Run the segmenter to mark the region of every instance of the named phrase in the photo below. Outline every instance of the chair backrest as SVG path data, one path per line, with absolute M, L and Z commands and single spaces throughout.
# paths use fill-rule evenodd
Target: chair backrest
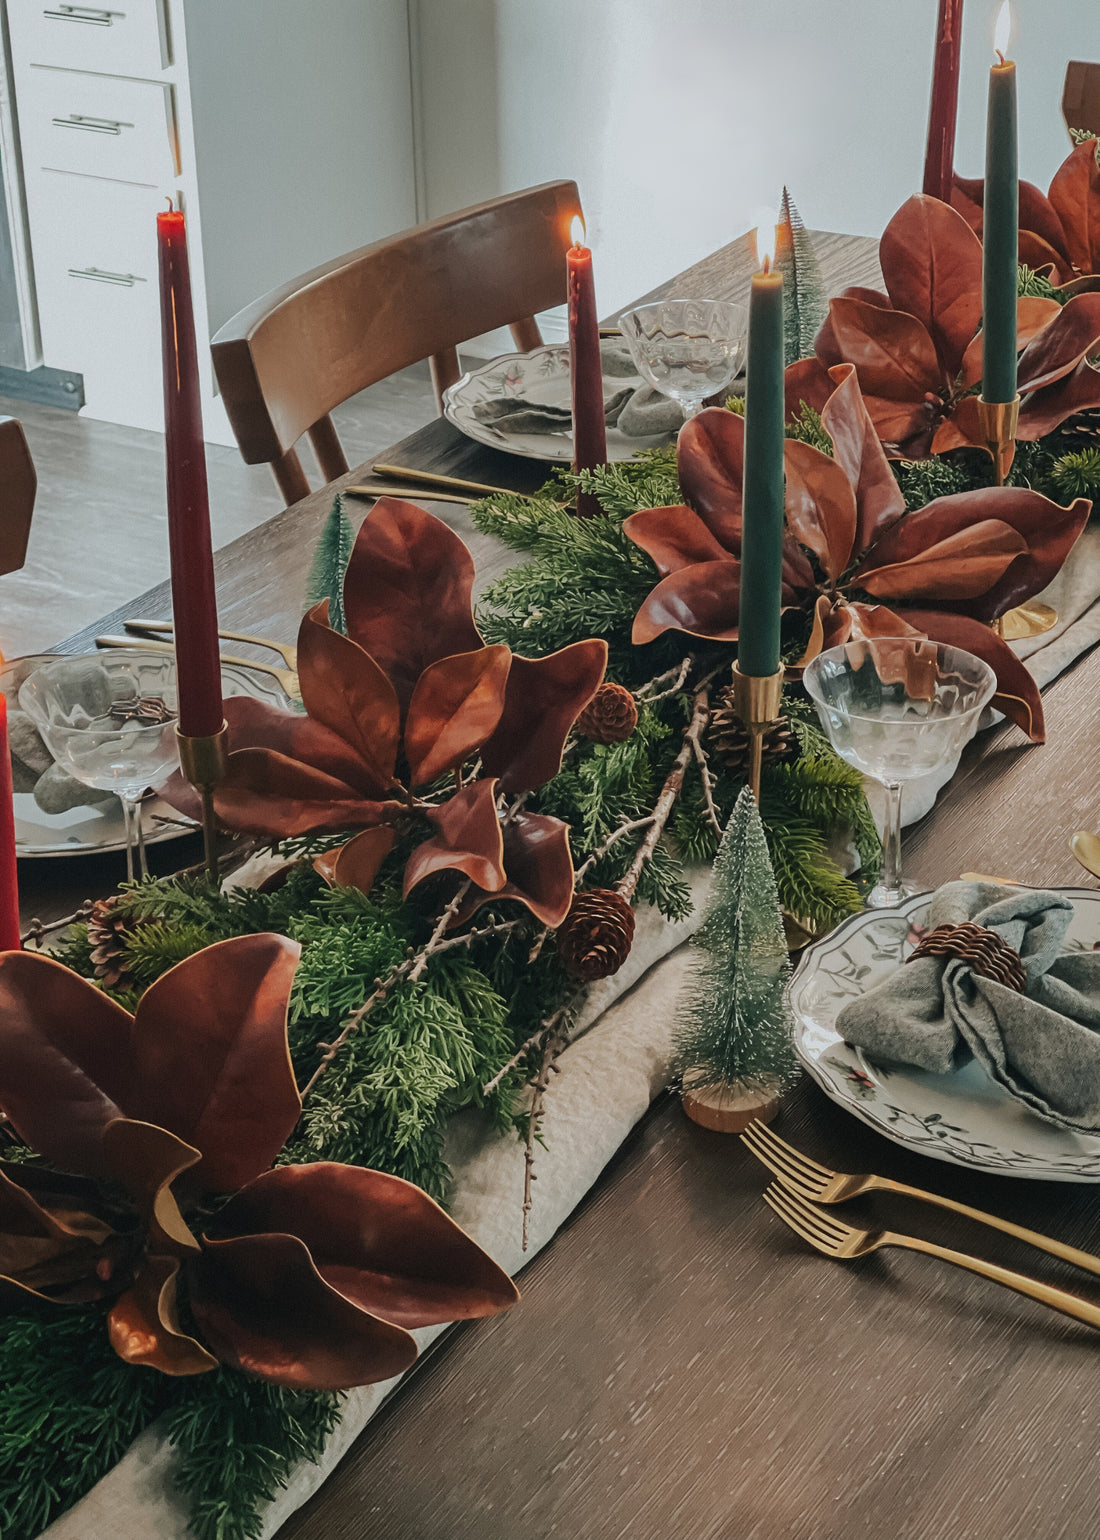
M 566 301 L 566 257 L 572 217 L 580 213 L 578 189 L 573 181 L 556 181 L 460 210 L 340 257 L 263 296 L 224 325 L 212 341 L 214 366 L 224 403 L 245 462 L 270 464 L 288 504 L 308 494 L 309 487 L 293 445 L 307 432 L 327 480 L 346 473 L 348 466 L 328 413 L 358 391 L 425 357 L 430 358 L 437 399 L 460 375 L 456 344 L 508 324 L 518 348 L 528 350 L 542 342 L 534 314 Z
M 36 472 L 21 422 L 11 418 L 0 418 L 0 575 L 22 568 L 25 560 L 37 488 Z

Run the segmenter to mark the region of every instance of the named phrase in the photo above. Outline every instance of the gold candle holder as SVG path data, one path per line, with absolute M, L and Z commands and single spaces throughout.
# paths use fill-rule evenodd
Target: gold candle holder
M 762 764 L 763 736 L 766 728 L 780 716 L 784 671 L 782 667 L 772 676 L 757 676 L 742 674 L 735 662 L 733 666 L 733 685 L 734 709 L 749 734 L 749 783 L 755 797 L 759 803 Z
M 1013 401 L 1005 403 L 990 402 L 979 396 L 976 403 L 983 440 L 993 459 L 995 484 L 1004 487 L 1014 459 L 1020 404 L 1020 396 Z M 1006 641 L 1021 640 L 1043 634 L 1053 628 L 1058 622 L 1058 614 L 1052 607 L 1034 600 L 1030 600 L 994 620 L 993 629 Z
M 225 775 L 228 755 L 228 728 L 224 720 L 221 729 L 213 735 L 192 736 L 181 733 L 177 726 L 177 736 L 181 767 L 184 775 L 198 793 L 201 799 L 205 862 L 212 882 L 217 883 L 219 874 L 216 841 L 216 822 L 214 808 L 214 790 Z

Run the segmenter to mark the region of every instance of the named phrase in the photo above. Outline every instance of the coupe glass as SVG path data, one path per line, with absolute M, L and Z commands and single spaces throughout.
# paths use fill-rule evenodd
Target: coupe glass
M 870 907 L 896 907 L 911 891 L 902 883 L 900 861 L 902 785 L 954 760 L 976 727 L 980 713 L 993 696 L 997 680 L 988 664 L 960 649 L 918 637 L 888 638 L 850 642 L 821 653 L 806 669 L 802 679 L 834 748 L 846 761 L 883 784 L 887 796 L 882 877 L 867 899 Z
M 175 659 L 137 649 L 119 649 L 94 655 L 58 659 L 35 670 L 19 688 L 19 705 L 33 720 L 55 760 L 82 784 L 119 795 L 124 811 L 127 845 L 127 876 L 133 881 L 136 849 L 140 875 L 148 875 L 139 800 L 148 788 L 160 788 L 177 765 Z
M 748 309 L 739 303 L 715 300 L 668 300 L 629 309 L 620 316 L 618 324 L 640 374 L 659 392 L 678 402 L 687 421 L 699 412 L 704 399 L 727 387 L 739 372 L 744 356 Z

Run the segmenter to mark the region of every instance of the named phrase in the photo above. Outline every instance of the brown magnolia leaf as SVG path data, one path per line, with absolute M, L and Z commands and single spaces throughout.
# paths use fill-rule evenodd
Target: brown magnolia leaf
M 798 418 L 804 405 L 820 413 L 832 392 L 833 386 L 820 355 L 797 361 L 786 367 L 784 374 L 785 406 L 785 418 L 788 423 Z
M 1023 296 L 1017 300 L 1017 349 L 1022 350 L 1052 321 L 1061 313 L 1061 307 L 1056 300 L 1033 296 Z M 983 369 L 983 338 L 980 332 L 972 341 L 964 356 L 960 380 L 962 387 L 969 387 L 981 381 Z
M 917 459 L 927 457 L 936 427 L 938 404 L 928 400 L 900 402 L 866 394 L 863 401 L 888 458 Z
M 413 786 L 426 784 L 462 764 L 493 733 L 504 709 L 511 654 L 506 646 L 485 646 L 476 651 L 440 659 L 425 670 L 416 684 L 409 706 L 405 732 L 405 749 Z
M 464 543 L 444 522 L 415 505 L 389 496 L 377 501 L 360 528 L 347 569 L 343 597 L 349 635 L 376 661 L 391 681 L 404 711 L 423 670 L 442 657 L 477 650 L 483 643 L 472 616 L 473 561 Z
M 180 1329 L 177 1304 L 177 1291 L 180 1262 L 178 1257 L 153 1255 L 147 1258 L 132 1287 L 116 1301 L 108 1316 L 108 1333 L 111 1344 L 118 1356 L 128 1363 L 153 1368 L 171 1376 L 186 1376 L 207 1372 L 217 1367 L 217 1360 L 195 1339 Z
M 677 462 L 680 485 L 686 502 L 699 516 L 725 550 L 739 550 L 741 531 L 741 493 L 743 477 L 744 422 L 742 415 L 719 408 L 706 408 L 684 424 L 677 441 Z
M 365 1311 L 322 1279 L 304 1242 L 289 1234 L 271 1233 L 205 1241 L 202 1255 L 187 1266 L 190 1306 L 204 1338 L 220 1361 L 261 1380 L 297 1389 L 339 1390 L 390 1379 L 408 1368 L 418 1355 L 415 1341 L 408 1332 Z
M 374 827 L 402 813 L 403 803 L 362 798 L 352 786 L 308 765 L 268 749 L 246 749 L 229 754 L 226 773 L 215 792 L 215 807 L 219 820 L 231 829 L 288 838 L 308 833 L 359 827 Z M 164 795 L 176 806 L 177 798 L 166 789 Z
M 1052 263 L 1059 273 L 1068 277 L 1070 266 L 1062 223 L 1048 197 L 1034 184 L 1021 180 L 1019 184 L 1019 261 L 1036 270 Z M 967 179 L 956 176 L 951 202 L 981 239 L 983 233 L 984 215 L 984 183 L 982 179 Z
M 917 630 L 893 611 L 883 605 L 869 605 L 859 602 L 845 602 L 844 609 L 848 618 L 850 639 L 862 640 L 886 637 L 901 637 L 920 634 Z
M 1020 264 L 1025 265 L 1037 273 L 1048 278 L 1058 288 L 1072 277 L 1072 264 L 1051 245 L 1033 232 L 1021 228 L 1019 232 L 1018 257 Z
M 803 653 L 794 665 L 789 665 L 790 676 L 800 678 L 802 670 L 824 650 L 847 641 L 851 631 L 851 626 L 846 607 L 842 605 L 836 606 L 832 599 L 822 593 L 815 602 L 813 612 L 810 636 Z
M 44 956 L 29 952 L 0 953 L 0 1105 L 21 1137 L 55 1166 L 81 1174 L 103 1176 L 102 1134 L 109 1123 L 121 1115 L 133 1092 L 132 1017 L 73 971 Z
M 1075 146 L 1053 178 L 1049 191 L 1050 202 L 1060 221 L 1064 233 L 1066 250 L 1074 267 L 1082 274 L 1092 274 L 1100 267 L 1100 170 L 1096 158 L 1096 139 L 1088 139 Z
M 349 742 L 317 721 L 298 711 L 280 709 L 266 702 L 244 696 L 226 698 L 223 709 L 229 731 L 228 748 L 231 753 L 246 749 L 269 749 L 314 768 L 354 788 L 362 795 L 373 797 L 379 794 L 376 778 L 371 776 L 369 769 Z
M 898 612 L 900 617 L 929 638 L 970 652 L 989 664 L 997 675 L 997 690 L 990 704 L 1014 721 L 1035 743 L 1046 741 L 1042 702 L 1035 680 L 1005 641 L 989 626 L 969 616 L 928 609 L 912 609 L 907 607 Z
M 411 1329 L 437 1323 L 489 1316 L 509 1308 L 519 1297 L 511 1278 L 422 1190 L 406 1181 L 379 1171 L 327 1162 L 282 1167 L 263 1175 L 231 1200 L 217 1215 L 218 1235 L 291 1235 L 304 1243 L 322 1279 L 342 1295 L 381 1320 Z
M 645 509 L 629 516 L 623 523 L 623 531 L 630 540 L 650 556 L 662 576 L 705 561 L 727 559 L 730 554 L 697 514 L 685 505 Z
M 126 1192 L 148 1232 L 151 1250 L 179 1253 L 198 1250 L 197 1243 L 183 1218 L 171 1187 L 176 1178 L 199 1162 L 200 1152 L 165 1129 L 143 1121 L 124 1118 L 111 1122 L 103 1132 L 105 1174 Z
M 1072 373 L 1081 361 L 1100 347 L 1100 293 L 1083 293 L 1069 300 L 1061 309 L 1057 317 L 1030 342 L 1021 355 L 1018 368 L 1019 388 L 1022 394 L 1037 391 Z
M 1074 371 L 1052 385 L 1029 396 L 1021 407 L 1017 439 L 1033 442 L 1051 432 L 1068 418 L 1082 412 L 1092 411 L 1100 407 L 1100 371 L 1083 359 Z
M 506 882 L 503 864 L 503 843 L 497 805 L 497 780 L 482 778 L 462 789 L 440 806 L 427 810 L 426 816 L 438 832 L 414 849 L 406 865 L 403 890 L 405 896 L 424 879 L 442 871 L 456 871 L 469 878 L 479 887 L 490 892 L 499 892 Z
M 498 724 L 480 750 L 484 774 L 499 777 L 501 791 L 511 795 L 541 787 L 560 771 L 563 750 L 569 731 L 602 682 L 607 662 L 607 642 L 586 638 L 538 660 L 512 656 L 505 694 L 504 706 Z
M 830 317 L 842 358 L 856 367 L 860 385 L 866 396 L 906 403 L 923 400 L 925 393 L 940 393 L 945 382 L 933 342 L 927 330 L 918 319 L 902 311 L 881 309 L 860 300 L 835 299 L 830 302 Z
M 876 597 L 902 600 L 933 599 L 967 600 L 986 593 L 1002 576 L 1016 557 L 1027 550 L 1026 542 L 1018 532 L 999 520 L 987 519 L 932 544 L 918 554 L 900 563 L 879 565 L 856 574 L 853 581 Z
M 375 660 L 352 640 L 329 627 L 327 599 L 303 616 L 298 635 L 298 671 L 303 703 L 310 718 L 327 727 L 353 748 L 365 771 L 367 791 L 381 798 L 392 786 L 400 733 L 400 712 L 394 688 Z M 353 784 L 364 785 L 362 778 Z
M 911 196 L 889 222 L 880 242 L 880 260 L 887 291 L 895 309 L 915 318 L 935 344 L 943 376 L 952 381 L 959 371 L 965 350 L 979 328 L 982 300 L 982 245 L 963 217 L 946 203 L 923 194 Z M 864 384 L 882 394 L 890 394 L 866 379 Z M 845 356 L 858 365 L 860 361 L 847 352 Z
M 202 1161 L 187 1174 L 186 1183 L 214 1191 L 233 1191 L 271 1165 L 296 1123 L 301 1107 L 286 1039 L 286 1021 L 290 990 L 301 951 L 299 944 L 276 934 L 256 934 L 215 943 L 176 965 L 148 988 L 138 1003 L 132 1036 L 133 1072 L 132 1113 L 173 1133 L 201 1152 Z
M 841 465 L 818 449 L 801 441 L 788 440 L 784 447 L 786 525 L 799 541 L 816 555 L 827 577 L 835 582 L 847 566 L 852 553 L 856 530 L 856 505 L 853 487 Z
M 905 513 L 904 497 L 893 474 L 860 391 L 857 371 L 851 364 L 842 364 L 830 370 L 831 393 L 822 410 L 822 424 L 833 442 L 835 458 L 855 490 L 856 526 L 853 550 L 858 553 L 866 549 L 881 532 Z
M 455 928 L 465 923 L 486 903 L 510 899 L 520 902 L 545 926 L 555 930 L 568 913 L 574 894 L 574 874 L 568 828 L 562 821 L 547 815 L 520 812 L 503 829 L 503 858 L 508 880 L 499 891 L 490 894 L 472 888 L 451 922 Z
M 671 574 L 660 582 L 643 601 L 633 622 L 632 641 L 636 646 L 652 641 L 670 629 L 719 641 L 737 641 L 740 591 L 740 564 L 736 560 L 703 562 Z
M 140 1239 L 117 1231 L 105 1212 L 95 1184 L 22 1165 L 0 1164 L 0 1305 L 21 1310 L 33 1299 L 69 1304 L 91 1301 L 116 1292 L 140 1243 Z
M 345 844 L 315 857 L 313 863 L 314 868 L 330 886 L 352 887 L 369 894 L 379 870 L 395 841 L 395 832 L 392 828 L 382 827 L 362 831 Z

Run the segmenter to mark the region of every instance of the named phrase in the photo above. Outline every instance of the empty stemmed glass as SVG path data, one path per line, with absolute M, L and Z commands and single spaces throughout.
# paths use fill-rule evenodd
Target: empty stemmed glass
M 802 679 L 834 748 L 845 760 L 884 785 L 887 807 L 881 880 L 867 897 L 869 907 L 896 907 L 911 891 L 902 883 L 900 858 L 902 785 L 953 761 L 975 729 L 981 712 L 995 693 L 996 679 L 991 667 L 967 651 L 919 637 L 889 637 L 851 642 L 822 652 L 806 669 Z
M 748 310 L 743 305 L 730 301 L 670 299 L 633 308 L 621 314 L 618 324 L 639 372 L 655 390 L 679 403 L 686 421 L 698 413 L 705 399 L 728 386 L 738 373 L 744 357 Z
M 141 876 L 148 875 L 139 801 L 147 789 L 162 786 L 177 765 L 175 659 L 136 649 L 119 649 L 103 654 L 58 659 L 35 670 L 19 688 L 20 707 L 31 717 L 55 760 L 82 784 L 119 795 L 124 811 L 127 846 L 127 876 L 133 881 L 136 849 Z

